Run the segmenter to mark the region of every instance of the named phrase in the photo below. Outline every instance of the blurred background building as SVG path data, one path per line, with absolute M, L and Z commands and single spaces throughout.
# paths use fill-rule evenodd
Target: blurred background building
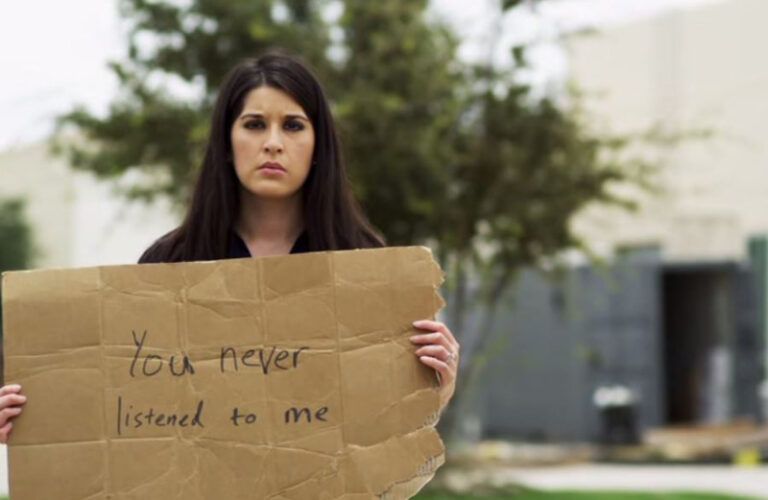
M 41 142 L 15 146 L 0 152 L 0 199 L 23 199 L 26 220 L 31 227 L 34 248 L 33 265 L 40 268 L 65 267 L 134 263 L 151 242 L 174 227 L 176 220 L 169 203 L 161 201 L 151 204 L 129 203 L 117 193 L 115 184 L 97 181 L 90 174 L 74 172 L 62 157 L 51 154 L 46 140 Z
M 636 396 L 635 415 L 638 431 L 673 425 L 724 424 L 744 419 L 756 422 L 763 418 L 759 389 L 766 367 L 766 236 L 768 229 L 768 144 L 763 124 L 768 111 L 768 67 L 762 54 L 768 38 L 762 22 L 768 15 L 768 3 L 760 0 L 732 0 L 679 10 L 591 34 L 572 37 L 568 45 L 571 76 L 586 97 L 586 107 L 601 128 L 616 133 L 634 134 L 659 126 L 680 132 L 709 130 L 706 140 L 688 140 L 651 152 L 660 159 L 659 193 L 638 193 L 640 208 L 636 213 L 598 208 L 587 210 L 575 222 L 577 230 L 609 264 L 605 266 L 576 266 L 562 282 L 550 282 L 534 271 L 525 273 L 509 304 L 505 328 L 514 332 L 502 347 L 504 354 L 490 362 L 480 418 L 485 437 L 520 437 L 536 440 L 597 440 L 604 436 L 604 423 L 592 397 L 600 387 L 625 386 Z

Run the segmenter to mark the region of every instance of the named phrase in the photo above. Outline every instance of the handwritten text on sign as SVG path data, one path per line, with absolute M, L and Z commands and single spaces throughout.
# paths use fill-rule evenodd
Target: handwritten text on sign
M 224 346 L 220 349 L 219 364 L 221 374 L 230 371 L 238 372 L 242 368 L 260 368 L 264 375 L 268 375 L 272 369 L 289 370 L 299 368 L 301 353 L 310 348 L 305 346 L 294 349 L 278 349 L 275 345 L 269 348 L 249 349 L 239 353 L 234 347 Z M 134 409 L 134 405 L 125 403 L 121 395 L 117 397 L 117 432 L 120 436 L 125 429 L 138 429 L 145 426 L 168 427 L 205 427 L 204 422 L 205 400 L 199 400 L 194 411 L 186 413 L 157 412 L 154 407 L 138 410 Z M 136 348 L 129 370 L 130 377 L 153 377 L 163 373 L 170 373 L 173 377 L 191 376 L 195 374 L 194 364 L 187 354 L 172 355 L 165 359 L 159 355 L 142 353 L 148 337 L 148 331 L 144 331 L 139 336 L 134 329 L 131 333 Z M 284 409 L 284 424 L 318 421 L 326 421 L 328 410 L 327 405 L 316 409 L 292 406 Z M 231 425 L 235 426 L 256 424 L 258 415 L 235 406 L 232 410 L 229 418 Z

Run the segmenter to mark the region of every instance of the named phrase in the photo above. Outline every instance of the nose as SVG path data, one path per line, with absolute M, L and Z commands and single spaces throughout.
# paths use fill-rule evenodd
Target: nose
M 283 144 L 281 134 L 279 130 L 270 129 L 268 136 L 264 144 L 264 149 L 265 153 L 272 154 L 279 153 L 283 151 Z

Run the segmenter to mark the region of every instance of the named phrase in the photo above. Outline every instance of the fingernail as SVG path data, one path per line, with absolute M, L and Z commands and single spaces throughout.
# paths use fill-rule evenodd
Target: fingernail
M 19 396 L 21 400 L 25 400 L 27 399 L 25 395 L 19 395 Z
M 21 386 L 18 384 L 10 384 L 6 387 L 8 387 L 8 389 L 17 391 L 21 389 Z

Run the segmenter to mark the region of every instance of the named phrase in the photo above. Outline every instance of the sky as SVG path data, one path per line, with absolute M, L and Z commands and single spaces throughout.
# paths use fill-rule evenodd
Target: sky
M 27 0 L 7 3 L 0 18 L 0 118 L 0 150 L 43 139 L 52 131 L 55 117 L 80 104 L 97 113 L 104 113 L 117 91 L 117 82 L 105 64 L 109 59 L 123 59 L 125 32 L 119 18 L 114 0 Z M 524 13 L 506 18 L 501 22 L 493 15 L 492 0 L 432 0 L 432 14 L 454 26 L 461 37 L 460 57 L 467 59 L 492 57 L 502 65 L 510 52 L 504 48 L 513 42 L 532 41 L 537 45 L 530 53 L 538 68 L 531 78 L 543 82 L 559 78 L 567 72 L 567 60 L 554 40 L 557 32 L 588 27 L 605 27 L 655 15 L 670 9 L 691 7 L 723 0 L 551 0 L 540 5 L 535 13 Z M 493 50 L 489 46 L 489 34 L 500 30 L 504 34 L 501 46 Z

